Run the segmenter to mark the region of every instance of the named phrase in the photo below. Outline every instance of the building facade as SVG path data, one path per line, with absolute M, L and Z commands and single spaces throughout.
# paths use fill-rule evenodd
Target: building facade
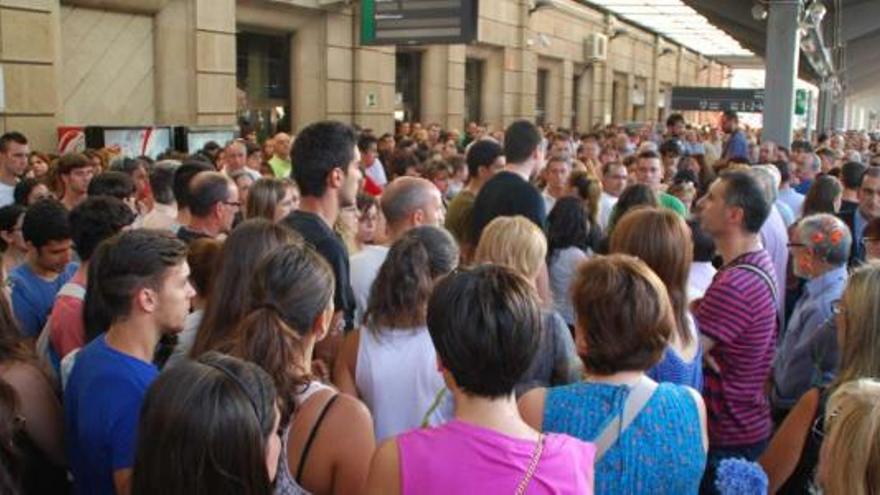
M 59 126 L 151 126 L 156 125 L 233 126 L 244 118 L 265 133 L 278 129 L 295 130 L 318 119 L 338 119 L 382 132 L 391 131 L 395 117 L 440 123 L 444 127 L 461 129 L 466 121 L 477 120 L 497 129 L 520 117 L 585 130 L 602 123 L 656 120 L 668 113 L 668 99 L 672 86 L 727 86 L 731 69 L 637 26 L 627 24 L 572 0 L 549 0 L 550 7 L 532 11 L 529 0 L 484 0 L 480 1 L 477 40 L 472 44 L 393 47 L 359 45 L 359 3 L 321 0 L 0 0 L 0 61 L 3 89 L 0 99 L 0 130 L 24 131 L 39 149 L 55 149 Z M 607 56 L 595 58 L 595 34 L 607 35 Z

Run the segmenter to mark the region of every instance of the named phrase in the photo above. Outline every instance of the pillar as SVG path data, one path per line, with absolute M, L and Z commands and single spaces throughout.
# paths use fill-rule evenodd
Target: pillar
M 421 90 L 421 121 L 427 123 L 438 123 L 446 129 L 461 128 L 464 118 L 465 45 L 431 45 L 423 52 L 422 59 Z
M 801 0 L 771 0 L 767 24 L 766 57 L 765 96 L 763 138 L 780 143 L 790 143 L 792 132 L 792 117 L 794 109 L 795 87 L 799 57 L 798 20 Z
M 58 0 L 16 0 L 0 2 L 0 64 L 5 92 L 0 111 L 0 131 L 17 131 L 26 135 L 30 141 L 32 149 L 55 150 L 57 142 L 55 129 L 60 111 L 60 98 L 58 93 L 60 16 Z
M 832 125 L 833 129 L 838 130 L 844 130 L 846 127 L 846 117 L 848 109 L 848 105 L 845 99 L 839 96 L 835 101 Z
M 161 125 L 179 125 L 183 123 L 198 125 L 234 125 L 236 121 L 236 71 L 235 2 L 231 0 L 170 0 L 154 17 L 155 46 L 154 59 L 155 66 L 156 122 Z
M 820 88 L 819 97 L 816 131 L 820 133 L 829 130 L 833 125 L 834 100 L 832 91 L 824 82 Z

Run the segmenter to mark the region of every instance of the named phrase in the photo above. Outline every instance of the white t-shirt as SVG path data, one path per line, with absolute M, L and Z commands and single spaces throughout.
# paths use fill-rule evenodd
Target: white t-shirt
M 541 193 L 545 204 L 545 210 L 548 214 L 552 210 L 555 205 L 556 199 L 552 196 L 545 190 Z
M 432 404 L 445 387 L 442 375 L 437 371 L 436 352 L 427 328 L 423 326 L 410 329 L 379 329 L 378 335 L 365 327 L 361 328 L 355 373 L 355 382 L 359 395 L 372 413 L 376 438 L 379 442 L 390 437 L 421 426 L 422 420 L 427 419 L 430 426 L 438 425 L 452 419 L 454 408 L 449 391 L 444 392 L 439 407 L 429 414 Z
M 598 220 L 601 228 L 606 231 L 612 211 L 618 200 L 618 197 L 613 196 L 603 191 L 600 196 Z
M 14 193 L 15 185 L 11 186 L 4 183 L 0 182 L 0 207 L 6 206 L 14 203 Z
M 711 262 L 693 262 L 690 269 L 688 283 L 688 297 L 690 301 L 702 298 L 712 281 L 717 271 L 714 267 Z
M 386 246 L 372 245 L 368 245 L 350 258 L 350 282 L 354 295 L 356 304 L 355 321 L 356 325 L 362 323 L 372 285 L 376 278 L 379 270 L 386 258 L 390 248 Z
M 576 247 L 568 247 L 553 254 L 549 269 L 550 287 L 553 295 L 554 309 L 565 321 L 569 325 L 573 325 L 575 321 L 573 305 L 570 294 L 570 289 L 578 264 L 589 257 L 589 254 Z

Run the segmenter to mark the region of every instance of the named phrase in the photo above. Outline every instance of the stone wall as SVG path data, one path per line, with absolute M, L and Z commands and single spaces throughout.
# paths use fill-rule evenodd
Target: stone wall
M 295 131 L 311 121 L 334 118 L 383 132 L 392 130 L 395 105 L 395 47 L 360 47 L 358 3 L 307 0 L 0 0 L 0 55 L 5 93 L 4 107 L 0 111 L 0 130 L 15 129 L 27 133 L 36 148 L 53 149 L 56 143 L 56 127 L 64 125 L 234 125 L 236 121 L 236 32 L 242 30 L 286 34 L 290 44 L 291 122 Z M 477 42 L 467 45 L 407 47 L 421 52 L 420 119 L 456 129 L 464 126 L 465 65 L 469 58 L 482 60 L 481 120 L 499 129 L 517 118 L 536 118 L 538 70 L 546 71 L 545 120 L 567 127 L 574 125 L 583 130 L 607 122 L 657 118 L 673 85 L 727 85 L 730 69 L 649 32 L 624 23 L 627 32 L 610 40 L 607 61 L 585 59 L 585 42 L 594 33 L 610 33 L 609 18 L 572 0 L 553 0 L 558 7 L 529 14 L 529 0 L 494 0 L 480 2 Z M 694 114 L 689 118 L 711 117 Z

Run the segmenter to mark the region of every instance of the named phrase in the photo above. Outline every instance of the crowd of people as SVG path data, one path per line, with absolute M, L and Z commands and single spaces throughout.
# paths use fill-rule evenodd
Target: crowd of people
M 13 131 L 0 136 L 0 273 L 7 284 L 0 296 L 0 492 L 101 494 L 506 493 L 528 494 L 761 493 L 880 494 L 880 175 L 880 141 L 866 132 L 844 132 L 774 144 L 727 111 L 717 127 L 690 125 L 676 113 L 662 126 L 600 126 L 588 134 L 517 120 L 503 130 L 472 122 L 464 132 L 399 121 L 392 135 L 325 120 L 262 141 L 247 127 L 233 142 L 208 144 L 196 154 L 126 157 L 109 148 L 55 156 L 31 150 L 26 136 Z

